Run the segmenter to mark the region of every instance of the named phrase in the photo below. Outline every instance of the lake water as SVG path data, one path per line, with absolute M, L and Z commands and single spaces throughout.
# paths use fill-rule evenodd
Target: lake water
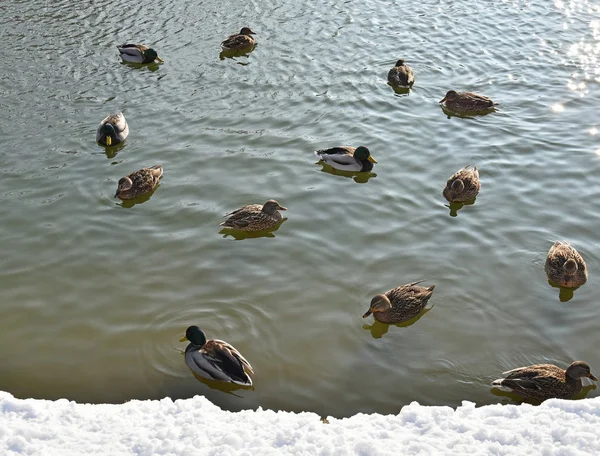
M 600 376 L 598 312 L 600 153 L 600 7 L 593 1 L 402 2 L 325 0 L 319 3 L 286 1 L 145 1 L 39 2 L 10 0 L 0 5 L 0 35 L 5 46 L 0 71 L 0 175 L 0 290 L 0 388 L 20 397 L 65 398 L 85 402 L 121 402 L 131 399 L 186 398 L 200 393 L 229 411 L 260 407 L 343 416 L 361 412 L 397 413 L 408 402 L 456 406 L 466 399 L 481 405 L 515 400 L 491 392 L 489 382 L 510 368 L 544 361 L 566 366 L 574 359 L 586 360 Z M 254 389 L 222 390 L 196 380 L 184 363 L 182 335 L 189 324 L 199 324 L 209 336 L 235 345 L 255 367 Z M 421 278 L 436 286 L 429 312 L 408 327 L 378 325 L 362 317 L 373 295 Z M 287 219 L 272 236 L 237 240 L 218 231 L 223 213 L 272 198 L 288 208 Z M 568 240 L 585 257 L 591 277 L 571 296 L 548 285 L 543 269 L 546 253 L 555 239 Z M 324 172 L 312 153 L 315 149 L 343 144 L 367 145 L 378 162 L 372 176 L 353 178 Z M 119 178 L 139 168 L 163 163 L 165 174 L 157 191 L 144 203 L 126 205 L 113 198 Z M 471 162 L 480 168 L 481 191 L 475 203 L 452 214 L 441 194 L 448 176 Z M 500 103 L 498 112 L 477 118 L 447 117 L 437 104 L 448 89 L 478 91 Z M 95 143 L 96 126 L 108 113 L 124 111 L 131 133 L 124 146 L 106 150 Z M 218 43 L 247 24 L 256 32 L 258 46 L 249 56 L 220 60 Z M 139 67 L 121 63 L 115 45 L 141 41 L 157 49 L 165 64 Z M 398 95 L 386 83 L 387 72 L 400 57 L 414 68 L 416 82 L 409 95 Z

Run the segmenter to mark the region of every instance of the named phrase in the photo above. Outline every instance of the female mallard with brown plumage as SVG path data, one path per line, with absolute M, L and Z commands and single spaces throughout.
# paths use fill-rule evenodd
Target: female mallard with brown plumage
M 189 368 L 196 374 L 207 379 L 233 383 L 245 386 L 252 386 L 252 381 L 250 377 L 254 372 L 250 364 L 241 354 L 238 350 L 228 343 L 217 339 L 207 340 L 204 332 L 197 326 L 191 326 L 187 328 L 185 337 L 179 342 L 190 341 L 185 351 L 185 361 Z
M 319 150 L 314 152 L 317 157 L 331 167 L 342 171 L 357 172 L 366 172 L 373 170 L 373 164 L 378 162 L 371 156 L 369 149 L 363 145 L 356 148 L 349 146 L 340 146 L 327 149 Z
M 122 112 L 110 115 L 102 120 L 97 130 L 96 141 L 101 144 L 107 146 L 114 146 L 124 141 L 127 137 L 129 133 L 128 125 Z
M 117 47 L 120 53 L 121 58 L 125 61 L 132 63 L 148 64 L 157 61 L 161 63 L 165 62 L 158 56 L 157 52 L 153 49 L 141 44 L 124 44 Z
M 264 205 L 254 204 L 245 206 L 225 215 L 230 217 L 219 225 L 236 230 L 249 232 L 266 230 L 274 227 L 281 223 L 283 219 L 279 210 L 288 210 L 274 200 L 269 200 Z
M 542 401 L 551 398 L 558 398 L 567 399 L 581 391 L 583 376 L 595 381 L 599 380 L 591 372 L 590 366 L 582 361 L 575 361 L 565 370 L 551 364 L 540 364 L 517 368 L 503 373 L 506 377 L 493 381 L 491 385 L 502 390 L 512 392 L 527 399 Z
M 393 68 L 389 70 L 388 75 L 388 82 L 391 86 L 396 87 L 410 87 L 414 82 L 414 77 L 413 70 L 407 65 L 403 59 L 399 59 L 396 64 Z
M 547 257 L 545 265 L 545 271 L 549 281 L 561 287 L 568 288 L 576 288 L 584 284 L 587 280 L 588 276 L 585 261 L 578 251 L 567 242 L 556 241 L 549 251 Z
M 423 311 L 433 292 L 435 285 L 428 287 L 428 288 L 416 285 L 424 281 L 418 281 L 409 284 L 394 288 L 383 294 L 378 294 L 372 299 L 368 310 L 363 316 L 364 319 L 373 314 L 374 318 L 383 323 L 388 323 L 392 324 L 405 322 L 417 316 Z
M 493 110 L 496 104 L 489 98 L 485 96 L 470 92 L 458 92 L 451 90 L 446 93 L 445 97 L 438 103 L 445 103 L 446 108 L 451 111 L 458 113 L 469 113 L 484 112 Z
M 452 175 L 448 180 L 443 192 L 444 197 L 450 202 L 463 203 L 472 201 L 477 195 L 480 189 L 480 183 L 478 170 L 476 165 L 471 169 L 469 169 L 469 164 Z
M 163 174 L 163 170 L 162 165 L 155 165 L 148 168 L 144 168 L 134 172 L 120 179 L 118 184 L 118 188 L 114 196 L 123 200 L 127 200 L 139 197 L 154 190 L 158 184 L 160 178 Z
M 220 44 L 224 51 L 246 50 L 255 46 L 255 39 L 250 35 L 256 35 L 251 29 L 247 27 L 243 27 L 239 34 L 235 34 L 230 36 Z

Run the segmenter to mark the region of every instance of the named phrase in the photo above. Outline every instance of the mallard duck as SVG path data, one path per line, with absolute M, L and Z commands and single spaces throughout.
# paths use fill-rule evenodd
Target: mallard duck
M 480 189 L 480 183 L 478 170 L 476 165 L 472 169 L 468 169 L 470 165 L 469 164 L 455 173 L 449 178 L 443 191 L 444 197 L 450 202 L 462 203 L 472 201 L 478 193 Z
M 561 287 L 570 288 L 576 288 L 582 285 L 587 281 L 588 275 L 585 261 L 575 248 L 565 241 L 556 241 L 549 251 L 547 257 L 545 264 L 545 271 L 549 281 Z
M 251 35 L 255 34 L 251 29 L 247 27 L 243 27 L 239 34 L 234 34 L 230 36 L 225 40 L 221 43 L 221 47 L 225 50 L 242 50 L 253 47 L 255 44 L 255 39 Z
M 113 146 L 122 142 L 126 139 L 129 133 L 129 128 L 123 113 L 119 112 L 118 114 L 111 114 L 102 120 L 97 130 L 96 141 L 101 144 L 108 146 Z
M 492 386 L 502 390 L 512 392 L 525 398 L 541 401 L 551 398 L 558 398 L 567 399 L 582 390 L 582 376 L 595 381 L 599 380 L 591 372 L 590 366 L 582 361 L 575 361 L 565 370 L 551 364 L 540 364 L 517 368 L 503 373 L 506 377 L 492 381 Z
M 446 93 L 445 97 L 438 103 L 445 103 L 446 107 L 451 111 L 459 113 L 474 112 L 480 112 L 492 110 L 496 104 L 488 97 L 470 92 L 458 92 L 451 90 Z
M 360 146 L 356 148 L 348 146 L 341 146 L 320 150 L 314 152 L 317 157 L 331 167 L 342 171 L 359 172 L 364 172 L 371 171 L 376 160 L 372 157 L 368 148 L 364 146 Z
M 423 311 L 433 292 L 435 285 L 428 287 L 428 288 L 416 285 L 424 281 L 419 281 L 394 288 L 383 294 L 379 294 L 372 298 L 368 311 L 363 316 L 364 319 L 373 314 L 374 318 L 383 323 L 400 323 L 411 319 L 417 316 Z
M 252 381 L 250 377 L 254 372 L 248 361 L 242 356 L 238 350 L 228 343 L 220 340 L 215 339 L 207 340 L 204 332 L 197 326 L 191 326 L 187 328 L 185 336 L 179 342 L 190 341 L 185 350 L 185 361 L 189 368 L 196 374 L 207 379 L 234 383 L 239 385 L 248 386 L 252 386 Z
M 388 83 L 393 86 L 406 87 L 411 86 L 414 82 L 414 77 L 413 70 L 407 65 L 406 65 L 404 59 L 399 59 L 393 68 L 389 70 L 388 75 Z
M 264 205 L 256 204 L 248 205 L 225 215 L 230 217 L 219 225 L 228 228 L 240 231 L 258 231 L 270 229 L 278 225 L 282 220 L 282 216 L 279 210 L 288 210 L 274 200 L 268 200 Z
M 155 165 L 148 168 L 143 168 L 128 175 L 120 179 L 118 183 L 118 188 L 114 196 L 124 200 L 129 200 L 141 196 L 154 190 L 163 174 L 163 170 L 162 165 Z
M 163 63 L 165 62 L 160 58 L 159 59 L 157 52 L 153 49 L 141 44 L 124 44 L 117 47 L 123 60 L 133 63 L 140 63 L 145 64 L 156 61 Z

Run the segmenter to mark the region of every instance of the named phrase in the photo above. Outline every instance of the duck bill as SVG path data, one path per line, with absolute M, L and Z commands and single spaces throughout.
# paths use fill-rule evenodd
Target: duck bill
M 376 164 L 378 162 L 371 156 L 369 156 L 368 159 L 369 162 Z
M 107 136 L 106 139 L 106 144 L 107 146 L 111 146 L 112 144 L 112 138 L 109 136 Z
M 157 56 L 155 60 L 159 62 L 160 63 L 164 63 L 164 60 Z
M 365 318 L 369 317 L 372 313 L 371 309 L 369 309 L 363 316 L 363 318 Z
M 179 342 L 183 342 L 188 341 L 187 337 L 184 336 L 183 338 L 179 339 Z
M 282 210 L 283 211 L 287 210 L 287 208 L 282 206 L 280 206 L 279 205 L 278 210 Z
M 598 381 L 598 378 L 594 376 L 594 375 L 590 373 L 587 377 L 594 381 Z
M 442 103 L 446 101 L 446 97 L 443 98 L 443 99 L 438 102 L 441 103 Z

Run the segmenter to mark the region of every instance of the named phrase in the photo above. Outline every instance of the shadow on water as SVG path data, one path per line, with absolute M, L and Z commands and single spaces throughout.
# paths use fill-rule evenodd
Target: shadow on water
M 123 60 L 122 59 L 121 64 L 138 70 L 145 69 L 151 72 L 156 72 L 160 68 L 160 64 L 156 62 L 153 62 L 145 64 L 144 63 L 128 62 Z
M 445 207 L 449 208 L 450 211 L 449 214 L 452 217 L 457 217 L 458 214 L 457 214 L 459 210 L 463 208 L 463 206 L 467 206 L 472 205 L 474 204 L 476 199 L 472 199 L 474 200 L 468 202 L 462 203 L 452 202 L 449 204 L 445 204 Z
M 574 292 L 580 287 L 574 288 L 568 288 L 562 287 L 558 285 L 551 281 L 548 281 L 548 283 L 551 287 L 560 289 L 559 290 L 559 301 L 562 302 L 567 302 L 573 298 L 574 296 Z
M 265 230 L 258 231 L 254 232 L 248 232 L 232 230 L 231 228 L 224 228 L 219 231 L 220 234 L 223 234 L 223 238 L 232 237 L 236 240 L 241 240 L 257 238 L 265 237 L 270 238 L 276 238 L 274 232 L 278 230 L 283 223 L 289 219 L 284 217 L 279 224 L 272 228 Z
M 116 203 L 117 206 L 120 206 L 128 209 L 133 207 L 137 204 L 141 204 L 149 200 L 157 189 L 160 187 L 160 183 L 153 191 L 136 198 L 128 200 L 122 200 L 121 203 Z
M 401 86 L 390 84 L 389 82 L 386 84 L 392 88 L 395 93 L 395 94 L 403 96 L 406 95 L 406 96 L 410 94 L 410 89 L 412 88 L 412 84 L 409 86 Z
M 494 112 L 496 112 L 497 109 L 493 107 L 486 110 L 478 111 L 461 112 L 461 113 L 453 111 L 449 109 L 444 105 L 440 104 L 441 109 L 447 117 L 449 119 L 455 117 L 466 119 L 473 119 L 478 116 L 485 116 Z
M 113 146 L 106 146 L 102 144 L 98 143 L 97 144 L 103 148 L 104 148 L 104 152 L 106 156 L 108 159 L 112 159 L 116 157 L 120 150 L 124 148 L 126 144 L 126 140 Z
M 490 392 L 495 396 L 505 398 L 510 400 L 508 401 L 503 401 L 503 403 L 507 403 L 511 402 L 515 404 L 519 405 L 523 403 L 534 405 L 539 405 L 544 401 L 538 401 L 524 398 L 514 393 L 508 391 L 504 391 L 494 387 L 490 388 Z M 584 386 L 580 392 L 572 397 L 571 400 L 577 400 L 584 399 L 590 391 L 595 390 L 597 385 L 592 384 L 590 385 Z
M 321 164 L 322 168 L 320 171 L 325 173 L 344 177 L 353 179 L 356 183 L 363 184 L 368 182 L 372 178 L 377 177 L 377 174 L 372 172 L 358 172 L 344 171 L 336 169 L 320 161 L 315 164 Z
M 233 383 L 207 379 L 200 376 L 194 372 L 190 370 L 190 373 L 200 382 L 204 384 L 210 388 L 210 389 L 215 390 L 240 398 L 244 397 L 234 393 L 237 391 L 240 390 L 245 390 L 254 391 L 256 387 L 252 386 L 246 386 L 240 385 Z
M 376 320 L 375 319 L 372 325 L 364 324 L 362 329 L 371 331 L 371 336 L 376 339 L 382 338 L 388 331 L 390 326 L 395 326 L 401 328 L 407 327 L 411 326 L 423 317 L 427 313 L 434 307 L 432 306 L 423 310 L 420 314 L 413 318 L 404 322 L 396 324 L 391 324 L 383 323 Z
M 255 49 L 256 45 L 248 48 L 236 50 L 222 50 L 219 55 L 219 59 L 222 60 L 228 59 L 237 60 L 236 57 L 244 57 L 248 58 L 250 53 Z M 247 63 L 238 62 L 239 64 L 246 65 Z

